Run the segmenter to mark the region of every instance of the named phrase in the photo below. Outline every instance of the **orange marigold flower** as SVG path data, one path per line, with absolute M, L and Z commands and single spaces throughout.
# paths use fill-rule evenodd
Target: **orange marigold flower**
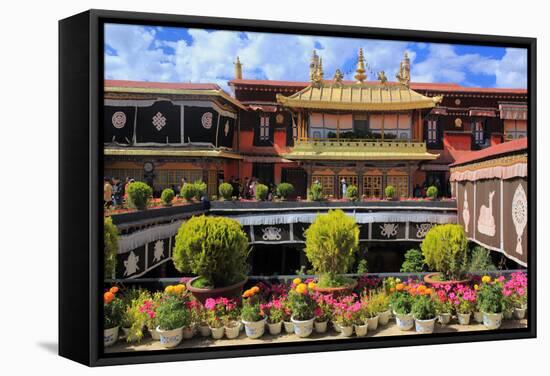
M 108 291 L 104 293 L 104 303 L 109 304 L 115 297 L 115 296 L 112 292 Z
M 426 288 L 424 291 L 424 294 L 427 295 L 431 295 L 433 292 L 434 291 L 430 288 Z
M 296 292 L 298 292 L 300 294 L 306 294 L 307 292 L 307 285 L 304 283 L 300 283 L 296 288 Z
M 255 286 L 251 288 L 252 292 L 254 293 L 258 293 L 260 290 L 261 289 L 257 286 Z
M 313 290 L 314 288 L 315 290 L 316 284 L 313 282 L 309 282 L 307 286 L 308 286 L 308 288 Z
M 116 294 L 119 290 L 120 289 L 116 286 L 112 286 L 114 287 L 111 287 L 109 291 L 113 294 Z
M 165 292 L 169 294 L 173 294 L 175 292 L 174 289 L 175 287 L 171 285 L 170 285 L 165 288 Z
M 396 292 L 395 287 L 391 287 L 390 290 L 390 292 L 395 292 L 395 290 Z
M 301 278 L 298 277 L 294 279 L 293 282 L 294 285 L 298 285 L 302 282 Z
M 401 291 L 405 289 L 405 285 L 402 283 L 400 283 L 396 285 L 395 288 L 397 291 Z

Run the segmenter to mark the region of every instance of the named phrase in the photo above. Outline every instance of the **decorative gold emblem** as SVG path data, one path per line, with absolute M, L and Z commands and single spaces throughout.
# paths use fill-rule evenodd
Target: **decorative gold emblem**
M 458 105 L 457 106 L 461 104 L 461 101 L 458 97 L 457 99 L 455 99 L 454 103 L 456 104 L 454 105 Z
M 282 113 L 278 113 L 276 116 L 276 123 L 278 124 L 282 124 L 284 121 L 284 115 Z
M 462 127 L 462 122 L 461 118 L 456 118 L 454 122 L 456 128 L 458 128 Z

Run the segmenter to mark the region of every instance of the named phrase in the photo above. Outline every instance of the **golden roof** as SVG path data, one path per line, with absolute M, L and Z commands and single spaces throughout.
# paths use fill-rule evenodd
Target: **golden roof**
M 335 84 L 324 82 L 317 85 L 311 85 L 290 96 L 277 95 L 277 102 L 289 108 L 297 108 L 343 110 L 368 111 L 397 111 L 430 108 L 434 107 L 442 100 L 442 96 L 427 97 L 403 85 L 389 84 L 374 84 L 370 83 L 360 84 Z
M 151 148 L 129 147 L 104 147 L 104 156 L 145 156 L 168 157 L 212 157 L 232 159 L 243 159 L 243 157 L 238 154 L 228 151 L 216 149 L 193 149 L 171 148 Z

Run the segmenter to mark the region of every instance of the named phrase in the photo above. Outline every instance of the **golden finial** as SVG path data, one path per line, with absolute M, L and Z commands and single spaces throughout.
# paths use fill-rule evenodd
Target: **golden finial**
M 402 60 L 400 63 L 399 71 L 396 75 L 397 80 L 403 85 L 407 86 L 408 87 L 410 83 L 410 60 L 406 51 Z
M 357 64 L 356 73 L 354 77 L 357 80 L 356 83 L 363 83 L 364 80 L 366 80 L 367 76 L 365 73 L 366 72 L 364 59 L 362 47 L 361 49 L 360 47 L 359 52 Z
M 242 79 L 242 65 L 238 56 L 237 57 L 235 63 L 234 62 L 235 68 L 235 79 Z
M 309 67 L 310 69 L 310 81 L 313 82 L 316 80 L 317 71 L 319 63 L 319 57 L 316 52 L 316 50 L 313 50 Z
M 316 75 L 317 73 L 317 81 L 322 81 L 324 77 L 324 74 L 322 64 L 322 58 L 319 58 L 319 63 L 318 65 Z

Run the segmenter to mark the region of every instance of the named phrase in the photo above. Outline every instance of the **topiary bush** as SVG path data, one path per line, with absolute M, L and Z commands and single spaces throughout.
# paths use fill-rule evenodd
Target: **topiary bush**
M 230 184 L 225 182 L 221 184 L 220 185 L 218 190 L 221 197 L 225 200 L 231 200 L 233 192 L 233 186 Z
M 467 266 L 467 253 L 468 241 L 462 226 L 455 224 L 436 225 L 430 229 L 421 244 L 422 253 L 424 257 L 424 260 L 430 269 L 441 273 L 444 278 L 448 280 L 453 280 L 460 279 Z
M 436 199 L 438 196 L 438 191 L 437 187 L 433 186 L 429 186 L 426 192 L 427 197 L 431 198 L 432 199 Z
M 117 227 L 113 223 L 111 217 L 105 217 L 104 220 L 104 278 L 111 278 L 114 274 L 116 267 L 117 256 L 118 246 L 118 231 Z
M 395 188 L 391 185 L 387 185 L 389 186 L 386 186 L 385 190 L 384 190 L 386 198 L 389 199 L 393 199 L 395 195 Z
M 185 183 L 181 188 L 180 195 L 183 198 L 187 201 L 191 201 L 196 195 L 196 189 L 194 184 L 189 183 Z
M 182 224 L 178 231 L 172 259 L 177 270 L 183 273 L 191 273 L 201 277 L 205 281 L 204 285 L 215 287 L 227 286 L 243 280 L 246 276 L 247 271 L 248 241 L 246 235 L 238 222 L 232 219 L 223 217 L 208 217 L 203 215 L 194 217 Z
M 358 198 L 358 188 L 354 185 L 350 185 L 346 190 L 346 198 L 351 201 L 356 201 Z
M 268 188 L 266 185 L 262 184 L 257 184 L 256 187 L 256 193 L 255 195 L 256 199 L 262 201 L 266 199 L 268 194 Z
M 323 275 L 319 278 L 330 281 L 336 281 L 336 275 L 346 273 L 350 270 L 354 262 L 355 254 L 357 251 L 359 243 L 359 228 L 354 219 L 346 214 L 341 210 L 329 210 L 328 214 L 322 214 L 318 215 L 312 224 L 305 232 L 306 243 L 305 252 L 308 259 L 311 263 L 315 272 Z
M 161 194 L 161 199 L 162 203 L 166 206 L 170 206 L 171 205 L 174 198 L 175 194 L 173 190 L 169 188 L 167 188 L 163 190 Z
M 277 196 L 278 196 L 283 200 L 287 199 L 294 191 L 294 189 L 293 185 L 289 183 L 284 182 L 279 184 L 278 183 L 276 190 Z
M 145 210 L 149 201 L 150 197 L 152 196 L 153 192 L 152 188 L 144 182 L 134 182 L 129 185 L 127 189 L 128 197 L 128 202 L 130 206 L 139 210 Z
M 194 197 L 198 200 L 201 200 L 202 197 L 206 195 L 207 189 L 207 184 L 204 182 L 200 180 L 196 180 L 194 184 L 195 193 Z
M 417 249 L 413 248 L 408 250 L 405 254 L 404 262 L 403 262 L 401 267 L 400 272 L 405 273 L 419 273 L 423 272 L 424 266 L 424 259 L 421 251 Z
M 470 255 L 468 263 L 467 271 L 470 273 L 489 272 L 497 270 L 497 268 L 493 263 L 490 251 L 481 246 L 475 246 Z
M 308 200 L 313 201 L 321 201 L 325 198 L 324 197 L 321 184 L 315 183 L 310 187 L 308 194 Z

